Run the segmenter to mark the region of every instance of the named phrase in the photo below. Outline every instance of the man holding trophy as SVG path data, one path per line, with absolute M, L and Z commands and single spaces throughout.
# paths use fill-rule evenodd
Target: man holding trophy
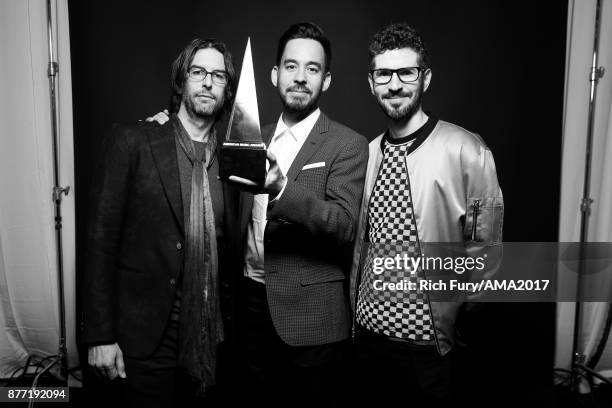
M 284 109 L 277 123 L 262 128 L 262 137 L 267 146 L 269 167 L 264 181 L 259 183 L 230 175 L 230 180 L 246 191 L 241 197 L 240 220 L 240 236 L 244 237 L 243 292 L 244 345 L 253 397 L 266 404 L 287 401 L 287 395 L 300 395 L 299 401 L 307 405 L 325 406 L 334 403 L 332 384 L 338 385 L 338 378 L 331 378 L 337 371 L 351 327 L 346 285 L 350 259 L 343 256 L 354 238 L 367 161 L 367 140 L 354 131 L 328 118 L 318 107 L 319 96 L 329 88 L 331 81 L 331 50 L 329 41 L 318 26 L 310 23 L 300 23 L 291 26 L 279 40 L 276 63 L 271 72 L 272 83 L 277 89 Z

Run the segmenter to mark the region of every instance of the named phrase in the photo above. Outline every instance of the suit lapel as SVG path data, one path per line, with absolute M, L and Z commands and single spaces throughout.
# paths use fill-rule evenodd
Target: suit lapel
M 293 180 L 296 178 L 298 173 L 318 148 L 320 143 L 324 138 L 324 134 L 329 131 L 330 124 L 329 119 L 322 111 L 321 114 L 290 167 L 287 175 L 288 179 Z M 243 192 L 240 195 L 239 213 L 241 236 L 244 236 L 251 215 L 254 198 L 252 194 Z M 264 142 L 268 147 L 277 125 L 272 125 L 262 130 L 262 137 Z
M 319 147 L 320 143 L 324 140 L 325 133 L 329 131 L 329 127 L 330 125 L 329 120 L 325 114 L 321 112 L 319 117 L 313 128 L 304 143 L 289 169 L 287 176 L 289 180 L 294 180 L 303 167 Z
M 149 134 L 149 142 L 155 163 L 164 191 L 177 222 L 184 234 L 184 218 L 180 185 L 179 171 L 177 160 L 177 154 L 172 123 L 169 123 L 164 126 L 156 127 L 152 128 Z

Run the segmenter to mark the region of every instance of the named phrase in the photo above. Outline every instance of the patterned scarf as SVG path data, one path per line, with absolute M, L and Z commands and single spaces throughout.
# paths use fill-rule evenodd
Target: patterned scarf
M 189 223 L 186 227 L 186 250 L 182 282 L 182 294 L 179 323 L 178 362 L 198 384 L 198 395 L 204 395 L 206 388 L 215 384 L 217 346 L 223 339 L 223 328 L 220 309 L 216 231 L 207 170 L 213 160 L 216 149 L 216 139 L 214 131 L 210 134 L 203 157 L 196 157 L 196 149 L 191 139 L 177 117 L 174 123 L 179 144 L 192 164 L 191 191 L 189 218 Z

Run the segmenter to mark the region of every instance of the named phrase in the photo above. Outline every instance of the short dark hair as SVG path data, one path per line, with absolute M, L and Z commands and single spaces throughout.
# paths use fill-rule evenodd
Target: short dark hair
M 419 58 L 419 66 L 425 68 L 429 68 L 429 55 L 425 43 L 417 31 L 412 27 L 406 23 L 394 23 L 384 27 L 375 34 L 370 42 L 369 47 L 370 68 L 372 69 L 374 57 L 387 51 L 396 49 L 409 48 L 418 54 Z
M 228 74 L 228 81 L 225 90 L 225 98 L 223 112 L 229 111 L 232 105 L 236 86 L 236 75 L 231 55 L 224 43 L 215 39 L 202 39 L 196 38 L 189 43 L 177 56 L 172 64 L 170 80 L 171 84 L 171 90 L 170 113 L 177 113 L 181 104 L 184 84 L 187 77 L 189 68 L 197 51 L 204 49 L 212 48 L 220 52 L 224 58 L 225 69 Z
M 308 22 L 303 22 L 294 24 L 287 29 L 279 39 L 276 58 L 276 66 L 280 64 L 283 53 L 288 42 L 294 39 L 311 39 L 320 43 L 323 48 L 325 55 L 325 71 L 330 72 L 332 54 L 331 51 L 331 47 L 329 39 L 325 36 L 323 30 L 316 24 Z

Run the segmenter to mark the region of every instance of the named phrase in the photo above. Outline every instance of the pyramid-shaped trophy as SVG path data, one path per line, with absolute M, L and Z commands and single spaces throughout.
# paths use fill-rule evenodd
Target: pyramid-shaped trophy
M 228 179 L 231 175 L 249 179 L 259 184 L 263 184 L 266 176 L 266 147 L 262 140 L 260 126 L 252 57 L 249 37 L 247 43 L 235 99 L 231 114 L 225 139 L 222 144 L 220 151 L 220 175 L 221 179 Z

